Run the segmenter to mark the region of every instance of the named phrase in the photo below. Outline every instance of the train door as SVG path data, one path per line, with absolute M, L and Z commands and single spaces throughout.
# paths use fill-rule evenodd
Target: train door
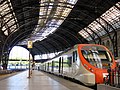
M 54 72 L 55 74 L 59 74 L 59 58 L 56 58 L 54 61 Z
M 61 72 L 61 56 L 59 59 L 59 75 Z
M 62 56 L 61 68 L 61 74 L 63 74 L 63 58 Z
M 46 63 L 45 62 L 44 69 L 46 71 L 47 71 L 46 67 Z
M 47 70 L 49 73 L 49 62 L 46 64 L 48 64 L 47 66 Z
M 52 62 L 49 62 L 49 72 L 52 72 Z
M 52 72 L 54 72 L 54 61 L 52 61 Z
M 77 72 L 77 66 L 78 68 L 77 61 L 77 51 L 73 51 L 73 60 L 72 65 L 72 69 L 73 77 Z
M 67 60 L 69 71 L 68 69 L 69 77 L 72 77 L 72 55 L 68 57 L 67 58 L 68 62 Z
M 63 56 L 63 72 L 64 76 L 66 76 L 71 77 L 72 75 L 72 53 L 70 52 L 64 55 Z

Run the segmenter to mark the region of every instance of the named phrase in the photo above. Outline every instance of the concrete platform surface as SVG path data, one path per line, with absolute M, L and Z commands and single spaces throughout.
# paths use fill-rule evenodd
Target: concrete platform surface
M 97 90 L 120 90 L 120 88 L 115 87 L 103 84 L 98 84 L 97 86 Z
M 63 79 L 58 77 L 58 78 L 53 75 L 53 78 L 52 76 L 50 77 L 46 74 L 40 71 L 34 70 L 32 74 L 32 77 L 30 78 L 28 78 L 28 71 L 26 71 L 22 72 L 10 77 L 0 80 L 0 90 L 93 90 L 91 89 L 78 84 Z M 56 80 L 54 79 L 57 78 Z

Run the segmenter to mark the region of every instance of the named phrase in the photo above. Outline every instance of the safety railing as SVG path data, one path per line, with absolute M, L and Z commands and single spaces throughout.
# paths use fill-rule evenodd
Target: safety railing
M 109 67 L 108 72 L 109 73 L 107 77 L 104 78 L 104 81 L 105 85 L 108 85 L 120 88 L 120 66 L 118 67 L 117 67 L 114 69 L 110 69 Z

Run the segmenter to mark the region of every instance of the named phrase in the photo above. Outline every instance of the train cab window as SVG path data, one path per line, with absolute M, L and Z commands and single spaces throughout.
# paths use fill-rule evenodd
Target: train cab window
M 86 49 L 86 47 L 82 49 L 82 53 L 85 59 L 92 65 L 98 68 L 108 68 L 110 63 L 112 63 L 112 59 L 110 53 L 107 51 L 102 47 L 95 46 L 93 47 L 94 46 L 91 46 L 87 47 Z
M 77 62 L 77 51 L 74 51 L 73 54 L 73 64 L 76 60 Z

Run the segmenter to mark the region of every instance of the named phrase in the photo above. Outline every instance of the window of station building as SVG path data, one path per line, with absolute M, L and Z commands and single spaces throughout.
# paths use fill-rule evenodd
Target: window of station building
M 107 40 L 106 45 L 108 47 L 110 47 L 110 42 L 111 41 Z
M 120 48 L 120 35 L 118 38 L 118 45 Z
M 102 45 L 105 45 L 105 42 L 102 42 Z
M 118 52 L 118 56 L 120 56 L 120 49 Z

